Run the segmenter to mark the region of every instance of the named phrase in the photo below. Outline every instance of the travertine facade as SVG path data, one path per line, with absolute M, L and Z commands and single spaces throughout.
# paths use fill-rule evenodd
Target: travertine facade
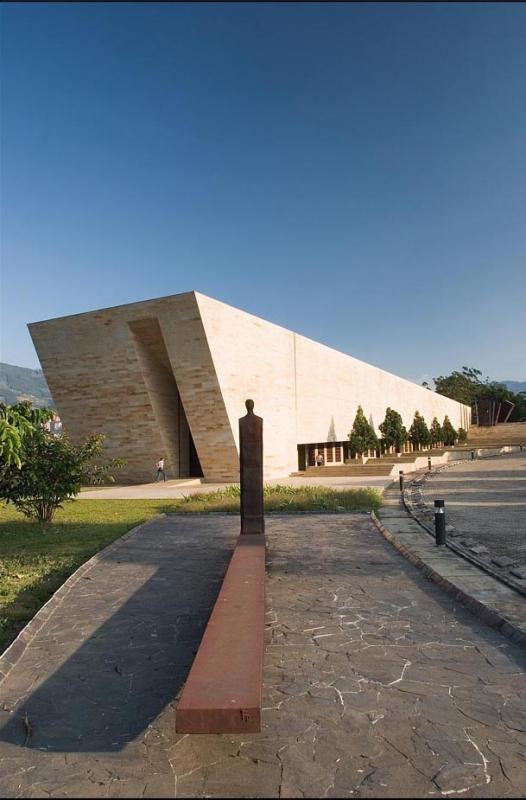
M 106 453 L 128 460 L 121 478 L 132 481 L 151 481 L 155 461 L 164 454 L 169 477 L 186 477 L 201 468 L 206 481 L 235 480 L 238 476 L 238 418 L 244 414 L 244 400 L 250 396 L 255 402 L 255 411 L 264 418 L 265 477 L 284 476 L 297 469 L 297 444 L 347 438 L 358 404 L 378 429 L 388 405 L 399 411 L 408 427 L 416 409 L 430 422 L 435 414 L 441 422 L 446 413 L 455 427 L 469 427 L 470 408 L 302 336 L 195 292 L 188 293 L 30 324 L 30 331 L 50 388 L 65 428 L 78 437 L 98 430 L 106 435 Z

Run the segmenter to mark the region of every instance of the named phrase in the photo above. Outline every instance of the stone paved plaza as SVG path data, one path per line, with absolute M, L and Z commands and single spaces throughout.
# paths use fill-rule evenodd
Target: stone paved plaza
M 458 531 L 469 536 L 479 544 L 488 548 L 491 555 L 504 556 L 523 566 L 526 573 L 526 452 L 519 452 L 495 458 L 470 461 L 454 465 L 436 473 L 425 481 L 423 493 L 426 501 L 432 508 L 434 497 L 445 499 L 448 521 L 452 522 Z
M 366 514 L 268 516 L 267 642 L 265 654 L 263 731 L 252 736 L 174 734 L 176 700 L 200 638 L 238 532 L 238 518 L 224 515 L 163 518 L 153 521 L 106 552 L 76 582 L 0 686 L 0 784 L 2 797 L 57 797 L 522 797 L 526 796 L 526 652 L 483 625 L 429 582 L 385 541 Z

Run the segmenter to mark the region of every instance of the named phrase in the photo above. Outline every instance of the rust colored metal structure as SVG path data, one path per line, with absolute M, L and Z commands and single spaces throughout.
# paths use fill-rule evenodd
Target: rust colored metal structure
M 176 732 L 181 733 L 254 733 L 261 731 L 262 680 L 263 668 L 265 597 L 265 549 L 263 503 L 262 456 L 262 419 L 253 414 L 253 401 L 246 400 L 247 415 L 240 420 L 241 510 L 241 531 L 220 591 L 176 710 Z
M 247 415 L 239 420 L 240 460 L 240 479 L 241 501 L 240 505 L 241 517 L 241 534 L 264 534 L 263 491 L 263 422 L 262 418 L 254 414 L 254 400 L 246 400 Z
M 479 427 L 486 427 L 493 426 L 499 423 L 506 423 L 511 415 L 515 406 L 511 401 L 498 399 L 498 398 L 489 396 L 487 397 L 477 397 L 474 402 L 475 410 L 474 416 Z
M 181 733 L 248 733 L 261 731 L 261 707 L 264 625 L 265 542 L 262 534 L 250 536 L 240 535 L 218 597 L 176 711 L 176 732 Z

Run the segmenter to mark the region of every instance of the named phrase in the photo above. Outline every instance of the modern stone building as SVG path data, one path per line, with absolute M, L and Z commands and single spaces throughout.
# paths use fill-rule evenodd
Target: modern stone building
M 29 324 L 30 332 L 64 427 L 77 438 L 97 431 L 106 434 L 106 454 L 128 460 L 120 479 L 136 482 L 153 480 L 155 462 L 164 455 L 169 478 L 203 475 L 209 482 L 238 480 L 238 418 L 245 413 L 244 400 L 253 397 L 256 413 L 264 418 L 264 477 L 285 476 L 302 467 L 314 455 L 313 443 L 345 442 L 359 404 L 378 431 L 388 405 L 400 412 L 407 427 L 418 409 L 429 424 L 435 414 L 441 422 L 447 413 L 454 427 L 469 428 L 470 408 L 279 326 L 195 292 L 187 293 Z M 330 461 L 337 463 L 344 458 L 343 446 L 330 446 Z

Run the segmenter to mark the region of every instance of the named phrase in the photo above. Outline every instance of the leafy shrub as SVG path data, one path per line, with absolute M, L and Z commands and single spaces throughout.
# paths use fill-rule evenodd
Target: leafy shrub
M 12 502 L 16 508 L 28 517 L 35 517 L 42 522 L 50 522 L 57 508 L 61 508 L 64 502 L 73 498 L 80 490 L 82 484 L 112 482 L 111 469 L 122 466 L 124 462 L 118 458 L 104 465 L 96 461 L 101 455 L 103 435 L 92 434 L 80 444 L 74 444 L 65 433 L 57 437 L 41 428 L 36 428 L 24 438 L 20 466 L 13 464 L 8 468 L 4 469 L 0 476 L 0 496 L 8 502 Z
M 21 468 L 24 442 L 32 435 L 47 421 L 52 418 L 54 412 L 50 409 L 44 408 L 40 409 L 32 408 L 30 402 L 24 402 L 11 406 L 0 403 L 0 472 L 12 466 Z

